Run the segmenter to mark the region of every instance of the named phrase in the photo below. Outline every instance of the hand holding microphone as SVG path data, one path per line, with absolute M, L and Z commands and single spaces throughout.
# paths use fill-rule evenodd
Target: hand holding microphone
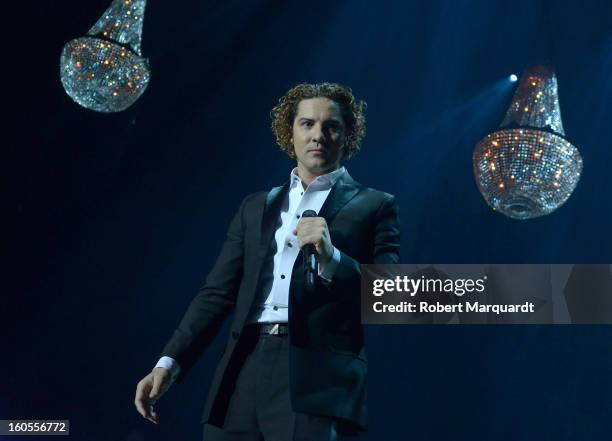
M 315 283 L 315 279 L 318 273 L 318 263 L 325 265 L 331 260 L 333 253 L 333 249 L 326 221 L 323 217 L 318 217 L 315 211 L 311 210 L 305 210 L 293 234 L 297 235 L 298 243 L 304 254 L 304 268 L 307 288 L 313 288 Z

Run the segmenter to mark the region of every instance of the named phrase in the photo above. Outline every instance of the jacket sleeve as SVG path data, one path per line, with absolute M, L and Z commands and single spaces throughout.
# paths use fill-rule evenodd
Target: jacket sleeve
M 230 224 L 225 242 L 217 259 L 205 282 L 191 302 L 173 335 L 162 351 L 161 356 L 167 356 L 176 360 L 180 367 L 180 373 L 176 380 L 179 384 L 218 332 L 224 320 L 235 307 L 238 290 L 243 276 L 244 236 L 244 211 L 246 202 L 250 198 L 246 197 Z
M 373 262 L 360 262 L 366 264 L 368 263 L 385 264 L 395 264 L 399 263 L 400 257 L 399 251 L 400 247 L 400 226 L 399 207 L 395 197 L 387 194 L 377 211 L 374 234 L 373 253 Z M 360 263 L 340 250 L 340 261 L 331 282 L 323 282 L 331 291 L 349 296 L 349 298 L 355 298 L 355 293 L 361 291 L 361 276 Z

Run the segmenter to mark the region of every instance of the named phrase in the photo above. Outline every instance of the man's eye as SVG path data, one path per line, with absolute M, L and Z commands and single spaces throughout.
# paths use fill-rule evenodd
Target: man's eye
M 309 121 L 305 121 L 301 124 L 304 126 L 310 127 L 314 124 L 313 123 Z

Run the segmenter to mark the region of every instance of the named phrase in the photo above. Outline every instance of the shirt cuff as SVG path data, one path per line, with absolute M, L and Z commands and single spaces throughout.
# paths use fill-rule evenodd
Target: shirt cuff
M 162 356 L 155 366 L 155 368 L 164 368 L 169 370 L 171 375 L 171 382 L 174 382 L 176 378 L 180 372 L 180 367 L 177 361 L 170 357 L 166 356 Z
M 329 262 L 325 265 L 318 264 L 318 275 L 322 278 L 331 283 L 331 280 L 335 274 L 340 261 L 341 255 L 338 249 L 334 247 L 332 257 Z

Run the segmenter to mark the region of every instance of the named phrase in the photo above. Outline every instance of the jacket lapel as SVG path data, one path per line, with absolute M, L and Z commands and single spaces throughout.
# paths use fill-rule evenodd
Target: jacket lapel
M 275 229 L 284 197 L 289 187 L 289 180 L 284 185 L 271 189 L 266 198 L 262 222 L 262 227 L 260 243 L 260 248 L 262 252 L 266 252 L 276 228 Z
M 328 225 L 331 223 L 339 211 L 359 192 L 360 184 L 353 180 L 351 176 L 346 171 L 334 185 L 320 211 L 319 216 L 324 217 Z

